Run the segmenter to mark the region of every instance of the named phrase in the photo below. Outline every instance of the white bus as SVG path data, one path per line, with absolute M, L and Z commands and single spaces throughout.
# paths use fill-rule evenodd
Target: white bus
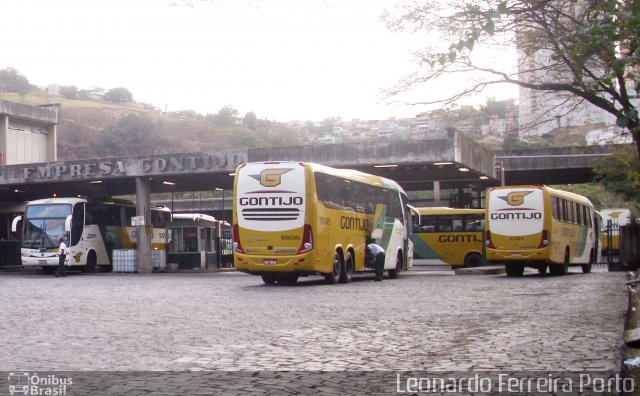
M 168 254 L 168 261 L 177 263 L 180 269 L 209 268 L 214 268 L 231 266 L 233 260 L 232 253 L 231 226 L 227 223 L 207 214 L 195 213 L 173 213 L 172 222 L 168 227 L 171 237 Z
M 113 199 L 71 198 L 49 198 L 27 202 L 24 215 L 15 218 L 11 230 L 16 231 L 19 223 L 22 219 L 22 242 L 21 247 L 22 265 L 26 267 L 42 267 L 45 273 L 53 273 L 58 265 L 58 239 L 63 237 L 68 247 L 66 262 L 67 266 L 93 270 L 99 267 L 110 271 L 112 263 L 112 254 L 114 249 L 134 249 L 137 245 L 136 227 L 131 226 L 131 218 L 136 215 L 136 208 L 133 202 Z M 152 249 L 166 249 L 167 235 L 165 228 L 153 227 Z M 170 212 L 166 210 L 152 209 L 152 225 L 170 223 Z
M 383 271 L 387 270 L 390 278 L 397 278 L 399 271 L 412 267 L 413 245 L 411 238 L 412 225 L 406 192 L 394 181 L 354 170 L 336 169 L 316 164 L 299 162 L 266 162 L 242 164 L 238 167 L 235 178 L 233 216 L 234 262 L 237 270 L 251 274 L 260 275 L 265 283 L 295 283 L 299 276 L 322 275 L 329 284 L 350 282 L 354 272 L 373 271 L 377 280 L 382 280 Z M 385 254 L 383 260 L 368 259 L 371 245 Z

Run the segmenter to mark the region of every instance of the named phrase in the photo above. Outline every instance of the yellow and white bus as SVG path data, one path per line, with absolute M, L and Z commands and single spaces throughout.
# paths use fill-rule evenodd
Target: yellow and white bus
M 545 274 L 548 267 L 552 275 L 565 275 L 571 265 L 580 265 L 584 273 L 589 273 L 598 253 L 598 235 L 596 215 L 593 205 L 587 198 L 580 195 L 544 186 L 531 185 L 527 186 L 498 187 L 488 189 L 486 199 L 487 204 L 486 217 L 486 252 L 488 260 L 505 264 L 505 268 L 508 276 L 522 276 L 525 267 L 537 268 L 541 274 Z
M 390 278 L 396 278 L 401 270 L 411 268 L 414 249 L 410 237 L 412 225 L 405 191 L 392 180 L 352 170 L 336 169 L 316 164 L 299 162 L 262 162 L 239 165 L 235 174 L 233 214 L 234 263 L 237 270 L 251 274 L 260 275 L 265 283 L 295 283 L 299 276 L 318 274 L 324 276 L 326 283 L 349 283 L 353 273 L 368 270 L 375 271 L 377 279 L 381 279 L 384 269 Z M 364 257 L 373 248 L 384 253 L 384 267 Z
M 413 234 L 412 238 L 414 245 L 414 265 L 448 265 L 452 267 L 476 267 L 483 264 L 483 235 L 485 216 L 485 209 L 459 209 L 435 207 L 422 207 L 417 209 L 419 216 L 414 218 Z
M 602 250 L 608 254 L 618 255 L 620 248 L 620 227 L 630 224 L 632 216 L 631 214 L 631 210 L 627 208 L 604 208 L 599 211 L 602 217 L 602 223 L 601 227 L 602 231 Z
M 109 270 L 112 264 L 112 254 L 114 249 L 132 249 L 137 247 L 137 228 L 131 225 L 131 218 L 136 215 L 136 208 L 133 202 L 113 199 L 69 198 L 57 197 L 35 200 L 27 203 L 24 215 L 14 218 L 12 228 L 15 233 L 21 221 L 22 243 L 21 247 L 22 265 L 26 267 L 42 267 L 45 273 L 52 273 L 58 265 L 57 251 L 59 238 L 63 238 L 68 246 L 67 265 L 71 267 L 77 267 L 93 271 L 99 266 Z M 154 208 L 152 212 L 153 235 L 152 242 L 152 249 L 166 249 L 168 240 L 165 227 L 155 227 L 155 224 L 165 224 L 171 221 L 171 211 Z

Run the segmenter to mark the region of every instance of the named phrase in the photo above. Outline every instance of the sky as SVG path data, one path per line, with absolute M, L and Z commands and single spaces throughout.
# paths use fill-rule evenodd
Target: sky
M 125 87 L 132 92 L 135 101 L 148 103 L 167 111 L 192 110 L 202 114 L 213 114 L 228 105 L 238 110 L 240 116 L 252 111 L 260 118 L 281 121 L 305 120 L 320 121 L 327 118 L 358 119 L 379 119 L 413 117 L 429 108 L 394 103 L 382 93 L 417 68 L 413 53 L 420 44 L 418 36 L 389 31 L 379 19 L 384 10 L 395 5 L 395 0 L 1 0 L 0 10 L 3 20 L 0 26 L 1 69 L 14 67 L 33 84 L 42 87 L 52 84 L 74 85 L 80 89 Z M 498 99 L 518 96 L 514 88 L 489 93 Z M 447 91 L 456 82 L 444 80 L 437 90 Z

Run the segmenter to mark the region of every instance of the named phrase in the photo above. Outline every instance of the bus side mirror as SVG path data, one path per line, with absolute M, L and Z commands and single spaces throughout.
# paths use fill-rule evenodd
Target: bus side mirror
M 69 232 L 71 231 L 71 227 L 72 215 L 70 215 L 66 217 L 65 222 L 65 232 Z
M 13 219 L 11 227 L 11 232 L 17 232 L 17 228 L 18 224 L 22 219 L 22 216 L 17 216 Z

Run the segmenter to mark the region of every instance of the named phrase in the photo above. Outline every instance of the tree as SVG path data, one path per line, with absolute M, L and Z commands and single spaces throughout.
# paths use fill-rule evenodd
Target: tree
M 637 153 L 633 146 L 628 145 L 613 147 L 611 155 L 606 158 L 595 161 L 594 166 L 595 179 L 605 186 L 607 190 L 618 194 L 635 207 L 640 209 L 640 161 Z
M 112 102 L 121 103 L 127 103 L 133 101 L 133 96 L 131 92 L 127 89 L 122 87 L 116 87 L 118 88 L 113 88 L 106 92 L 104 96 L 104 100 Z
M 253 112 L 249 112 L 247 113 L 246 113 L 243 119 L 243 126 L 254 131 L 257 130 L 258 124 L 257 115 Z
M 439 0 L 427 0 L 406 5 L 397 15 L 387 14 L 384 18 L 390 28 L 397 30 L 411 29 L 441 34 L 448 45 L 440 48 L 432 47 L 420 54 L 421 69 L 405 79 L 388 92 L 391 97 L 445 76 L 457 77 L 463 73 L 473 72 L 478 80 L 459 92 L 426 103 L 449 103 L 469 94 L 479 92 L 491 85 L 509 83 L 531 90 L 561 92 L 574 99 L 591 104 L 615 116 L 619 126 L 632 136 L 636 145 L 636 151 L 640 153 L 640 125 L 637 104 L 633 102 L 634 93 L 640 92 L 639 72 L 640 68 L 640 0 L 453 0 L 446 2 Z M 518 70 L 514 71 L 481 62 L 474 55 L 474 49 L 488 47 L 494 44 L 511 46 L 518 49 Z M 539 54 L 546 55 L 544 64 L 539 62 Z
M 242 129 L 236 129 L 230 132 L 226 139 L 234 148 L 261 148 L 270 147 L 270 145 L 264 140 L 257 136 L 255 132 Z
M 12 68 L 6 68 L 0 71 L 0 92 L 7 92 L 18 93 L 21 95 L 25 94 L 30 90 L 31 86 L 27 78 L 19 73 L 16 69 Z
M 73 85 L 74 86 L 69 86 L 61 87 L 60 90 L 60 95 L 65 98 L 68 99 L 78 99 L 79 95 L 79 92 L 77 87 Z
M 214 115 L 207 115 L 207 119 L 219 125 L 226 126 L 231 126 L 235 124 L 235 120 L 239 113 L 237 110 L 230 105 L 228 105 L 220 109 L 218 113 Z
M 122 156 L 129 155 L 143 155 L 163 153 L 167 151 L 167 140 L 162 137 L 159 133 L 159 129 L 153 120 L 147 116 L 135 114 L 130 114 L 119 120 L 114 126 L 102 130 L 100 139 L 91 144 L 88 150 L 88 154 L 97 157 L 111 156 L 118 155 Z

